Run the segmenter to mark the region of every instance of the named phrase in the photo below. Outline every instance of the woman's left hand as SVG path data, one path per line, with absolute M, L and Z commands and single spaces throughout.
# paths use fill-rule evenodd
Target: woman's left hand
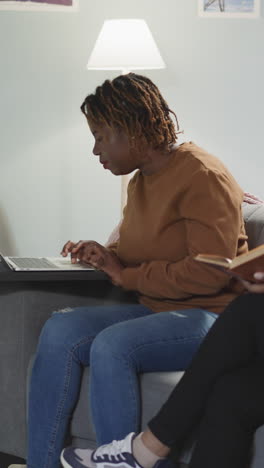
M 101 260 L 101 264 L 97 265 L 95 265 L 96 268 L 105 272 L 110 278 L 113 284 L 117 286 L 122 286 L 121 273 L 123 271 L 124 267 L 115 253 L 110 251 L 109 250 L 104 248 L 104 252 L 102 254 Z
M 91 264 L 93 266 L 97 269 L 105 272 L 109 276 L 114 285 L 122 286 L 121 281 L 121 273 L 124 267 L 115 253 L 107 249 L 103 246 L 95 241 L 80 241 L 72 250 L 72 254 L 76 256 L 79 261 Z

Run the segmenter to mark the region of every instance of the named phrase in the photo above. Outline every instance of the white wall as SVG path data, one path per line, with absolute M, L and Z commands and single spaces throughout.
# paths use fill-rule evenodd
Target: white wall
M 0 150 L 0 251 L 11 254 L 28 255 L 52 255 L 57 253 L 64 242 L 70 238 L 74 240 L 89 238 L 103 242 L 120 217 L 120 180 L 102 169 L 91 152 L 92 140 L 79 109 L 82 99 L 106 78 L 115 76 L 116 72 L 89 72 L 84 68 L 104 18 L 145 18 L 153 32 L 167 66 L 166 70 L 145 72 L 160 88 L 177 114 L 186 136 L 221 158 L 231 170 L 245 189 L 264 197 L 262 144 L 264 63 L 263 45 L 264 41 L 264 29 L 263 16 L 258 19 L 207 19 L 197 17 L 197 0 L 134 0 L 130 2 L 122 0 L 81 0 L 79 13 L 13 12 L 0 11 L 0 123 L 1 127 Z

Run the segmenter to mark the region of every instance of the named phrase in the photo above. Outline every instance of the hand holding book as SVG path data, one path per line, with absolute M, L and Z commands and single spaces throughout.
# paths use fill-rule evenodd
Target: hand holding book
M 256 293 L 264 293 L 264 273 L 262 272 L 256 272 L 254 275 L 255 280 L 257 281 L 256 283 L 252 283 L 244 280 L 241 280 L 241 281 L 245 287 L 249 292 Z
M 215 255 L 204 254 L 200 254 L 195 257 L 195 260 L 204 263 L 209 266 L 220 269 L 230 275 L 235 277 L 240 280 L 245 280 L 251 283 L 258 283 L 261 279 L 262 274 L 264 278 L 264 244 L 252 250 L 233 259 L 233 260 Z

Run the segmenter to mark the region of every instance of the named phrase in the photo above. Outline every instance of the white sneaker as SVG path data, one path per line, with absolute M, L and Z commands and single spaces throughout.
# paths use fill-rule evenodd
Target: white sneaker
M 24 464 L 12 464 L 7 467 L 9 468 L 25 468 L 28 466 Z
M 71 447 L 66 448 L 62 451 L 60 459 L 64 468 L 112 468 L 116 467 L 123 468 L 142 468 L 133 456 L 132 449 L 132 442 L 136 435 L 135 433 L 130 433 L 126 438 L 120 441 L 115 440 L 109 444 L 100 446 L 98 449 L 94 450 L 86 449 L 82 449 Z

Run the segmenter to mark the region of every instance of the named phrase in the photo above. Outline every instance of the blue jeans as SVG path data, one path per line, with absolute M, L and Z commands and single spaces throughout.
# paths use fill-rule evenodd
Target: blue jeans
M 83 366 L 90 366 L 91 377 L 90 402 L 98 444 L 108 443 L 114 439 L 121 439 L 130 432 L 140 430 L 140 398 L 138 376 L 140 372 L 172 371 L 185 369 L 189 364 L 200 343 L 214 322 L 217 315 L 200 309 L 191 309 L 183 311 L 154 313 L 145 306 L 138 304 L 124 304 L 107 306 L 87 307 L 67 309 L 54 313 L 46 323 L 42 331 L 32 372 L 29 400 L 29 411 L 28 450 L 27 465 L 31 468 L 59 468 L 59 456 L 62 449 L 70 418 L 79 395 Z

